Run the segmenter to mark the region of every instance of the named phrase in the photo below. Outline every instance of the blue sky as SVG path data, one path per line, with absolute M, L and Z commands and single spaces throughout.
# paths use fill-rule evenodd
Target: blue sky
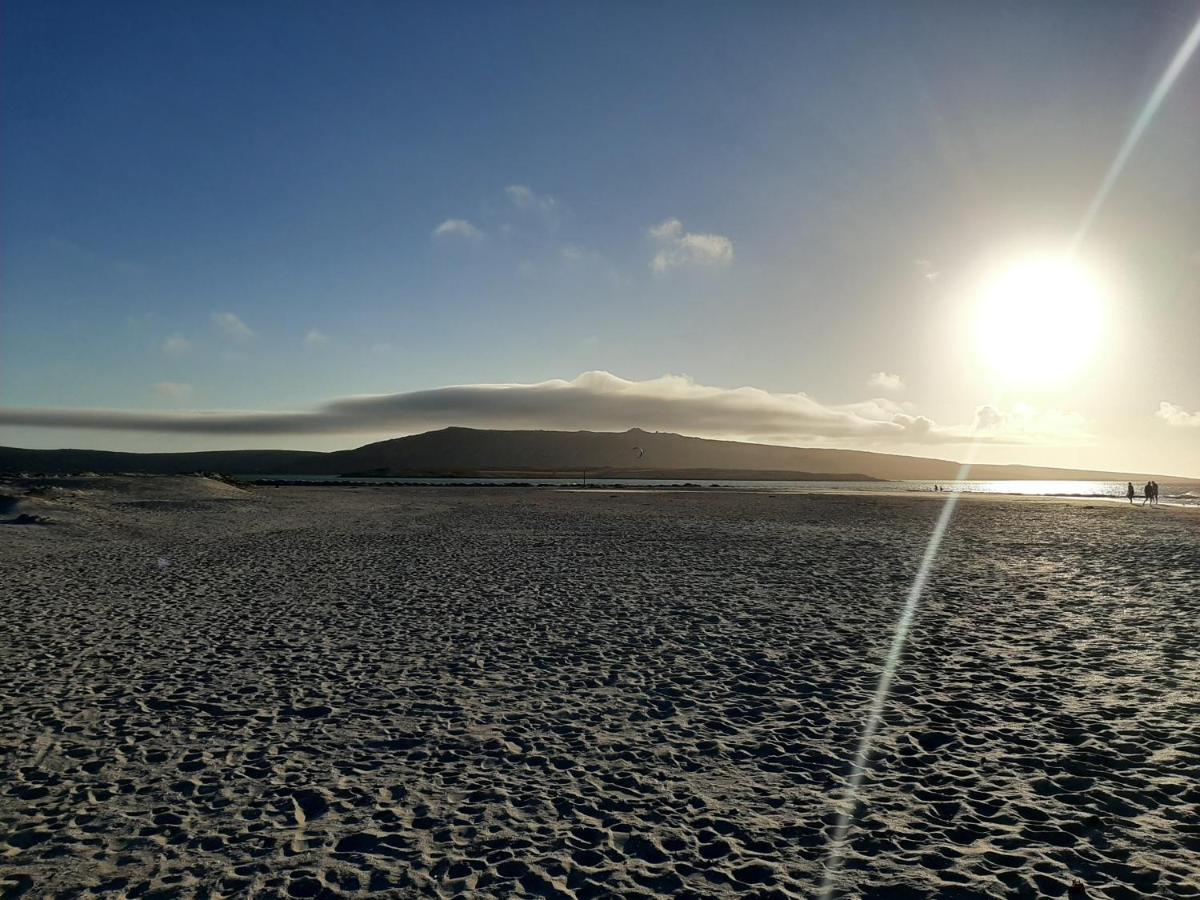
M 1002 387 L 981 370 L 968 333 L 977 272 L 998 261 L 1059 246 L 1071 234 L 1148 95 L 1200 13 L 1195 3 L 566 4 L 8 3 L 0 33 L 0 401 L 6 408 L 296 411 L 355 394 L 400 394 L 466 384 L 535 384 L 598 369 L 649 386 L 669 372 L 715 388 L 751 387 L 781 398 L 803 393 L 827 409 L 868 419 L 927 418 L 930 429 L 824 431 L 800 416 L 795 430 L 714 424 L 706 433 L 959 457 L 983 406 L 996 410 L 1015 436 L 990 435 L 984 458 L 1068 465 L 1149 468 L 1200 475 L 1200 278 L 1200 64 L 1188 65 L 1139 144 L 1081 251 L 1106 291 L 1105 339 L 1088 365 L 1066 382 Z M 19 421 L 0 430 L 4 444 L 156 449 L 231 446 L 230 435 L 31 426 Z M 417 429 L 383 420 L 355 433 L 238 436 L 238 446 L 342 447 Z M 588 427 L 584 406 L 579 421 L 545 417 L 544 427 Z M 448 408 L 424 425 L 456 424 L 462 413 Z

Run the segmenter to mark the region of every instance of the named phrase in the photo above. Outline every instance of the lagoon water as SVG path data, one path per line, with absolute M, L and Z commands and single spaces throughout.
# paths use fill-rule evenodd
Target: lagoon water
M 936 492 L 938 486 L 944 491 L 1027 496 L 1068 497 L 1116 500 L 1125 498 L 1126 482 L 1069 480 L 853 481 L 712 480 L 604 478 L 521 478 L 499 477 L 471 478 L 392 478 L 380 477 L 346 478 L 324 475 L 238 475 L 239 480 L 352 484 L 392 484 L 446 486 L 494 485 L 561 488 L 597 487 L 666 488 L 688 486 L 746 491 L 801 493 L 855 492 L 918 493 Z M 1200 482 L 1162 482 L 1159 502 L 1166 505 L 1200 507 Z M 1135 503 L 1142 503 L 1142 483 L 1136 483 Z

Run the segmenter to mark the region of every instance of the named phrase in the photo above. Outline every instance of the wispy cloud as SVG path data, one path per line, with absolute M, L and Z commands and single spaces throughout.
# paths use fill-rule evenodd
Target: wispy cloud
M 513 184 L 506 186 L 504 190 L 512 205 L 519 210 L 528 211 L 535 211 L 545 214 L 554 213 L 558 208 L 558 202 L 553 196 L 538 194 L 526 185 Z
M 160 382 L 153 385 L 154 391 L 161 397 L 173 399 L 181 399 L 190 395 L 193 390 L 192 386 L 187 384 L 175 382 Z
M 1017 443 L 1038 444 L 1077 445 L 1091 443 L 1094 439 L 1086 419 L 1077 412 L 1050 408 L 1043 409 L 1028 403 L 1017 402 L 1008 406 L 984 405 L 977 408 L 975 416 L 975 429 L 978 434 L 1011 440 Z
M 991 405 L 985 405 L 977 408 L 975 423 L 978 430 L 993 430 L 1002 427 L 1005 421 L 1005 417 L 1001 412 Z
M 701 385 L 686 377 L 669 375 L 642 381 L 627 380 L 603 371 L 592 371 L 571 379 L 528 384 L 512 383 L 462 385 L 415 392 L 342 398 L 302 412 L 161 412 L 52 408 L 0 409 L 0 424 L 12 425 L 209 434 L 264 434 L 405 433 L 450 425 L 501 428 L 624 429 L 634 426 L 712 437 L 768 440 L 781 443 L 833 438 L 853 443 L 944 444 L 976 440 L 1012 442 L 998 437 L 979 436 L 971 428 L 945 428 L 890 401 L 877 400 L 847 405 L 826 405 L 803 393 L 774 393 L 750 387 L 730 389 Z
M 191 342 L 179 335 L 172 335 L 163 340 L 161 344 L 161 349 L 163 353 L 172 356 L 181 356 L 187 353 L 191 347 Z
M 212 314 L 212 320 L 215 326 L 227 336 L 236 340 L 244 340 L 254 336 L 254 332 L 235 314 L 231 312 L 221 312 Z
M 470 222 L 464 219 L 447 219 L 437 226 L 432 233 L 433 238 L 451 238 L 455 237 L 474 240 L 481 238 L 483 233 Z
M 649 236 L 655 241 L 662 245 L 649 264 L 654 272 L 661 273 L 679 266 L 725 266 L 732 262 L 734 255 L 733 242 L 726 236 L 715 234 L 686 232 L 681 221 L 675 218 L 670 218 L 648 229 Z
M 1172 427 L 1200 428 L 1200 411 L 1190 412 L 1180 406 L 1163 400 L 1159 405 L 1156 415 Z
M 510 184 L 503 189 L 515 219 L 522 220 L 520 225 L 516 225 L 512 222 L 505 222 L 501 227 L 501 233 L 510 238 L 524 231 L 528 233 L 528 225 L 533 224 L 536 228 L 553 233 L 559 229 L 565 210 L 556 197 L 546 194 L 540 194 L 527 185 L 519 184 Z
M 940 279 L 941 273 L 937 267 L 931 260 L 923 258 L 913 259 L 913 263 L 918 272 L 926 281 L 935 282 Z
M 868 387 L 878 388 L 887 391 L 895 392 L 903 390 L 905 385 L 900 375 L 879 371 L 871 374 L 867 381 Z
M 316 328 L 308 330 L 302 342 L 309 347 L 316 347 L 326 345 L 329 341 L 328 336 Z

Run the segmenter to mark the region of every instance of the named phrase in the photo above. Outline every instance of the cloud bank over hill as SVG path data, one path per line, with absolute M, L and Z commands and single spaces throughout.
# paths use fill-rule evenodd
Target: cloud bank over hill
M 1030 443 L 1036 437 L 1027 430 L 1019 436 L 1005 435 L 991 420 L 985 434 L 973 426 L 942 427 L 903 404 L 884 398 L 843 405 L 826 405 L 803 393 L 774 393 L 751 387 L 729 389 L 702 385 L 684 376 L 669 375 L 641 381 L 628 380 L 604 371 L 591 371 L 570 380 L 555 379 L 538 383 L 472 384 L 401 393 L 339 398 L 306 411 L 169 411 L 31 408 L 0 408 L 0 425 L 218 435 L 293 435 L 409 432 L 454 425 L 488 428 L 623 430 L 633 426 L 702 436 L 784 443 L 828 439 L 864 444 Z

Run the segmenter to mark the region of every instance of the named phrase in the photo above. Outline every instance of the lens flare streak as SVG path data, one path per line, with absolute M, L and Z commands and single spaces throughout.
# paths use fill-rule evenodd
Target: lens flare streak
M 1198 19 L 1154 88 L 1118 151 L 1099 188 L 1092 199 L 1071 242 L 1072 252 L 1079 247 L 1135 148 L 1167 95 L 1200 45 L 1200 19 Z
M 853 822 L 858 803 L 858 794 L 869 763 L 873 740 L 881 724 L 888 696 L 918 605 L 959 498 L 958 491 L 951 491 L 940 513 L 926 547 L 917 573 L 908 591 L 880 676 L 852 764 L 833 833 L 830 838 L 824 877 L 819 895 L 822 900 L 829 900 L 834 896 L 837 877 L 841 869 L 847 846 L 847 834 Z M 971 464 L 965 464 L 955 478 L 960 481 L 968 477 Z

